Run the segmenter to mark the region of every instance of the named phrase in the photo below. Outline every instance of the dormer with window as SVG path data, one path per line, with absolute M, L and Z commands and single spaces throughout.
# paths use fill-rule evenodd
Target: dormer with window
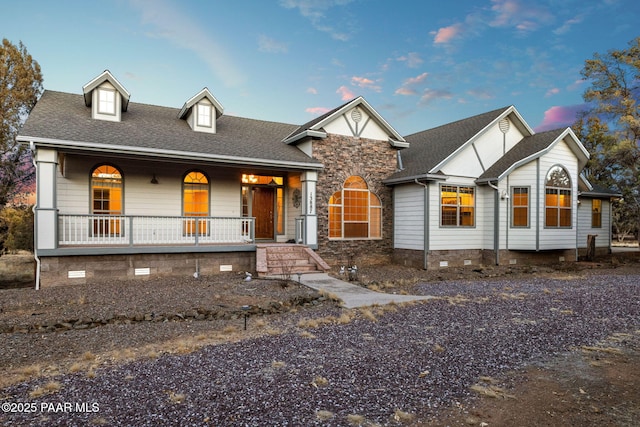
M 84 100 L 87 107 L 91 107 L 91 115 L 93 119 L 120 122 L 122 117 L 121 113 L 127 110 L 130 97 L 129 93 L 109 71 L 105 70 L 102 74 L 92 80 L 83 87 Z
M 216 119 L 223 115 L 223 107 L 206 87 L 197 94 L 186 102 L 179 113 L 179 118 L 186 120 L 190 127 L 195 131 L 209 133 L 216 133 Z

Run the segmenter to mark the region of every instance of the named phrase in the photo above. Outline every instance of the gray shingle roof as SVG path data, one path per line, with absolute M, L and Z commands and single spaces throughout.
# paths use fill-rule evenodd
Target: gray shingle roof
M 566 129 L 556 129 L 539 133 L 525 137 L 512 148 L 503 156 L 490 167 L 477 179 L 481 180 L 491 180 L 496 179 L 516 163 L 545 149 L 551 145 Z
M 252 161 L 289 162 L 307 164 L 311 167 L 319 167 L 320 163 L 306 155 L 294 146 L 290 146 L 282 142 L 283 138 L 298 127 L 295 125 L 229 116 L 222 116 L 217 121 L 217 134 L 210 134 L 193 131 L 185 121 L 178 118 L 179 109 L 135 103 L 130 103 L 127 112 L 122 114 L 122 122 L 113 122 L 91 119 L 91 109 L 86 107 L 82 95 L 51 91 L 45 91 L 31 113 L 20 133 L 19 139 L 35 138 L 83 143 L 88 146 L 95 144 L 113 148 L 126 147 L 140 148 L 151 152 L 155 150 L 186 153 L 195 157 L 202 156 L 214 156 L 240 158 L 246 158 L 249 165 Z
M 505 107 L 488 112 L 413 134 L 405 137 L 406 141 L 410 143 L 410 147 L 401 152 L 404 169 L 393 174 L 388 180 L 394 180 L 420 176 L 439 172 L 431 170 L 448 157 L 499 116 L 509 107 Z

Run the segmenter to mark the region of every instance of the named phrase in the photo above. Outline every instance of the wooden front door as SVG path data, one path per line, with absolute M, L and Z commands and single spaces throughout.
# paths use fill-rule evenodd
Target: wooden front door
M 265 187 L 253 187 L 252 208 L 252 214 L 255 218 L 255 239 L 274 239 L 274 217 L 275 195 L 275 191 L 273 188 Z

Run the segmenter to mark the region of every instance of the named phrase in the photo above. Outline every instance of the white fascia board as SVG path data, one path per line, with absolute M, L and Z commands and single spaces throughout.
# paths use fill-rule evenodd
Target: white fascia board
M 580 169 L 582 169 L 586 164 L 590 157 L 590 153 L 588 151 L 583 145 L 570 127 L 567 127 L 563 133 L 559 136 L 558 140 L 563 139 L 568 136 L 573 140 L 575 145 L 575 149 L 571 148 L 578 157 L 582 155 L 583 158 L 581 162 L 578 163 L 581 164 Z
M 416 180 L 437 181 L 443 181 L 449 178 L 445 175 L 439 174 L 430 174 L 426 174 L 416 175 L 406 177 L 390 179 L 386 179 L 382 181 L 385 185 L 391 185 L 414 182 Z
M 108 153 L 126 155 L 146 156 L 158 158 L 198 161 L 209 161 L 213 162 L 237 165 L 244 165 L 287 168 L 311 170 L 319 170 L 325 167 L 319 163 L 310 163 L 290 161 L 282 161 L 269 159 L 249 158 L 245 157 L 186 152 L 161 149 L 100 144 L 78 141 L 61 140 L 26 136 L 19 136 L 19 142 L 32 143 L 36 146 L 60 149 L 70 148 L 94 152 Z
M 307 137 L 326 138 L 327 136 L 326 132 L 314 130 L 306 130 L 306 131 L 298 133 L 292 137 L 288 138 L 283 141 L 287 144 L 291 144 Z
M 456 149 L 455 151 L 438 164 L 432 168 L 429 172 L 432 173 L 436 172 L 441 169 L 460 152 L 469 145 L 472 144 L 499 121 L 513 113 L 517 118 L 521 126 L 515 126 L 526 130 L 531 136 L 535 133 L 522 117 L 513 105 L 512 105 L 503 112 L 467 141 Z
M 197 102 L 206 97 L 213 105 L 216 111 L 217 117 L 223 116 L 224 109 L 222 105 L 205 86 L 202 90 L 185 102 L 178 116 L 181 119 L 185 117 L 190 109 L 194 106 Z
M 315 124 L 311 129 L 316 130 L 322 129 L 326 124 L 331 122 L 343 114 L 347 111 L 360 105 L 363 105 L 369 114 L 384 128 L 389 132 L 394 139 L 401 142 L 405 142 L 404 137 L 397 132 L 362 96 L 359 96 L 323 120 Z
M 582 172 L 579 175 L 579 179 L 583 182 L 588 189 L 588 191 L 592 191 L 593 190 L 593 186 Z
M 392 147 L 400 149 L 408 148 L 410 145 L 411 144 L 405 141 L 399 141 L 391 139 L 389 139 L 389 142 Z
M 111 74 L 109 70 L 105 70 L 105 71 L 95 78 L 88 83 L 83 86 L 83 92 L 85 100 L 85 105 L 90 106 L 91 102 L 91 98 L 90 93 L 97 87 L 105 81 L 109 81 L 113 85 L 123 98 L 123 105 L 122 109 L 126 111 L 130 97 L 131 95 L 117 79 Z

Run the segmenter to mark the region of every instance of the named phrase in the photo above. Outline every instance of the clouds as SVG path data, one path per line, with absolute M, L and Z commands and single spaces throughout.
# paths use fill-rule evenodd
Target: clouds
M 465 15 L 463 20 L 430 32 L 433 37 L 433 45 L 447 46 L 456 40 L 479 35 L 491 28 L 513 30 L 519 35 L 525 35 L 535 31 L 544 26 L 552 25 L 556 18 L 546 7 L 523 0 L 491 0 L 490 7 L 474 9 Z M 581 18 L 574 18 L 567 21 L 555 31 L 566 32 L 575 23 L 581 22 Z
M 141 22 L 145 27 L 147 37 L 165 39 L 175 46 L 190 51 L 199 57 L 207 66 L 222 82 L 225 86 L 234 87 L 242 85 L 246 80 L 244 72 L 239 68 L 223 46 L 218 43 L 211 35 L 210 28 L 201 28 L 198 22 L 185 15 L 181 9 L 163 0 L 130 0 L 130 4 L 141 13 Z
M 338 93 L 343 101 L 348 101 L 356 97 L 355 93 L 352 92 L 348 87 L 344 86 L 340 86 L 336 92 L 337 93 Z
M 288 53 L 288 44 L 286 43 L 279 42 L 265 35 L 260 35 L 258 38 L 258 44 L 260 52 L 271 53 Z
M 576 120 L 578 113 L 586 109 L 585 104 L 577 104 L 579 105 L 561 106 L 553 106 L 545 111 L 543 121 L 534 130 L 538 132 L 561 128 L 565 128 L 572 125 Z
M 460 37 L 463 28 L 462 24 L 458 23 L 450 26 L 441 28 L 435 32 L 434 44 L 445 44 L 450 43 L 454 38 Z
M 350 25 L 339 18 L 340 16 L 330 19 L 326 15 L 335 7 L 342 7 L 348 5 L 353 0 L 280 0 L 280 5 L 287 9 L 297 9 L 304 18 L 308 19 L 315 29 L 329 35 L 335 40 L 346 41 L 351 38 L 351 31 L 345 31 L 345 29 L 349 29 Z
M 408 96 L 413 95 L 417 95 L 418 91 L 417 92 L 417 87 L 424 83 L 428 75 L 429 74 L 425 72 L 415 77 L 411 77 L 407 79 L 402 83 L 401 87 L 396 90 L 394 94 Z

